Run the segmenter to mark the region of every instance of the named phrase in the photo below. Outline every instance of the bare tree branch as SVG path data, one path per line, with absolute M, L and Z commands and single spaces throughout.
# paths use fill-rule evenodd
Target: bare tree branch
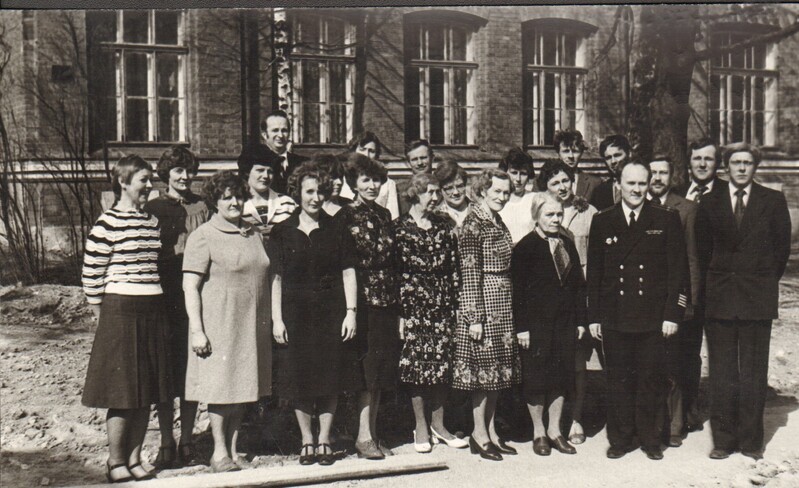
M 739 51 L 755 45 L 776 42 L 799 32 L 799 21 L 797 21 L 777 31 L 772 32 L 751 37 L 744 41 L 727 46 L 716 48 L 710 48 L 695 52 L 694 61 L 702 61 L 710 59 Z

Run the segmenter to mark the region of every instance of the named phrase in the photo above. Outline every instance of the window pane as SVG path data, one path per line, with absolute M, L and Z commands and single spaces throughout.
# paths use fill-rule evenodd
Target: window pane
M 330 103 L 347 103 L 347 76 L 348 72 L 347 65 L 343 63 L 337 63 L 331 62 L 328 64 L 330 77 L 329 83 L 330 99 Z
M 445 58 L 444 52 L 445 40 L 445 28 L 440 26 L 427 26 L 428 44 L 428 55 L 426 59 L 433 60 L 444 60 Z
M 147 55 L 142 53 L 127 53 L 125 56 L 125 80 L 126 94 L 129 96 L 147 96 L 148 92 L 147 87 Z
M 178 55 L 172 54 L 159 53 L 157 56 L 157 93 L 159 97 L 178 97 L 178 72 L 179 66 Z
M 469 77 L 469 70 L 458 69 L 454 71 L 455 79 L 455 83 L 453 89 L 453 104 L 459 106 L 467 106 L 467 94 Z
M 319 48 L 320 32 L 319 19 L 315 17 L 311 17 L 309 18 L 298 20 L 299 32 L 300 30 L 298 42 L 301 44 L 300 52 L 317 52 Z
M 148 122 L 148 103 L 146 99 L 128 99 L 126 107 L 126 137 L 128 141 L 145 141 L 149 140 Z
M 330 106 L 330 143 L 347 143 L 347 128 L 346 105 L 335 104 Z
M 576 109 L 577 85 L 578 81 L 576 75 L 566 74 L 562 74 L 562 79 L 564 80 L 565 98 L 565 109 Z
M 755 60 L 754 61 L 754 69 L 765 69 L 766 65 L 765 63 L 766 55 L 766 47 L 764 44 L 760 44 L 753 47 Z
M 320 142 L 320 126 L 319 105 L 316 103 L 303 103 L 302 111 L 303 123 L 303 142 Z
M 555 110 L 556 106 L 555 91 L 555 78 L 553 73 L 546 73 L 544 77 L 544 108 L 544 143 L 547 144 L 551 142 L 554 136 L 555 124 Z
M 746 50 L 739 50 L 731 53 L 731 67 L 740 68 L 745 68 L 746 66 L 745 62 Z M 734 44 L 743 41 L 743 36 L 733 36 L 730 42 Z
M 123 16 L 124 20 L 124 41 L 132 43 L 148 43 L 148 11 L 134 11 L 130 10 L 124 12 Z
M 422 59 L 421 51 L 420 38 L 421 26 L 417 24 L 411 24 L 405 29 L 404 41 L 405 55 L 406 59 Z
M 452 60 L 466 61 L 467 41 L 467 34 L 465 30 L 461 28 L 452 28 Z
M 556 35 L 553 33 L 543 33 L 541 37 L 543 38 L 543 64 L 552 66 L 556 64 Z
M 179 108 L 177 100 L 159 100 L 158 105 L 158 123 L 159 141 L 167 142 L 168 141 L 175 141 L 179 140 Z
M 420 68 L 406 68 L 405 73 L 405 95 L 406 99 L 405 122 L 405 132 L 407 141 L 421 138 L 419 131 L 419 120 L 420 114 L 418 104 L 419 106 L 420 94 L 419 90 Z
M 319 78 L 319 63 L 312 61 L 302 61 L 302 98 L 304 104 L 310 102 L 317 103 L 320 101 Z
M 576 62 L 577 40 L 575 36 L 570 35 L 566 35 L 564 44 L 563 49 L 561 61 L 561 65 L 566 66 L 576 66 Z
M 158 44 L 178 44 L 178 22 L 180 13 L 172 11 L 155 11 L 155 26 L 156 30 L 155 37 L 155 42 Z
M 87 17 L 88 35 L 91 42 L 116 42 L 116 28 L 117 14 L 113 11 L 93 11 L 87 13 Z
M 327 25 L 327 37 L 326 42 L 328 48 L 337 48 L 332 51 L 326 51 L 326 53 L 333 54 L 344 54 L 344 47 L 346 43 L 345 34 L 345 23 L 341 21 L 332 19 L 326 21 Z
M 453 119 L 451 131 L 452 131 L 452 144 L 467 144 L 468 113 L 468 109 L 464 107 L 452 109 Z
M 445 134 L 444 125 L 445 121 L 444 102 L 444 81 L 446 74 L 443 69 L 431 68 L 430 73 L 429 99 L 430 101 L 430 142 L 436 144 L 441 144 L 445 143 Z

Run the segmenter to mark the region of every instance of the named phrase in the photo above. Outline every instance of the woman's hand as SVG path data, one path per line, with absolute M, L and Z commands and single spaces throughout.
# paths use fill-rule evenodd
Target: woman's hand
M 191 346 L 193 351 L 198 357 L 203 358 L 210 356 L 212 352 L 212 348 L 210 343 L 207 337 L 203 331 L 199 330 L 200 331 L 192 331 L 190 334 L 190 340 Z
M 578 326 L 577 331 L 577 339 L 580 340 L 583 338 L 586 332 L 586 328 L 583 326 Z
M 527 332 L 523 332 L 517 333 L 517 337 L 520 347 L 524 349 L 529 349 L 530 345 L 530 331 L 525 331 Z
M 473 340 L 478 341 L 482 339 L 483 335 L 483 324 L 473 324 L 469 326 L 469 334 Z
M 272 333 L 275 340 L 278 344 L 284 345 L 288 343 L 288 338 L 286 326 L 282 320 L 273 321 L 273 329 Z
M 348 311 L 343 321 L 342 326 L 341 334 L 344 342 L 348 341 L 355 337 L 356 333 L 357 324 L 355 315 L 352 311 Z
M 401 340 L 405 340 L 405 319 L 401 317 L 400 316 L 399 323 L 399 336 Z

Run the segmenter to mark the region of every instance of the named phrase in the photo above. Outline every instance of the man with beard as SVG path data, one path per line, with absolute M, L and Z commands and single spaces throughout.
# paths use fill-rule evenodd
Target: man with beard
M 579 196 L 590 202 L 596 188 L 602 183 L 602 179 L 595 175 L 581 171 L 579 165 L 582 156 L 586 148 L 581 131 L 567 129 L 566 130 L 556 131 L 553 144 L 554 148 L 558 155 L 559 159 L 574 171 L 574 181 L 572 190 L 574 195 Z
M 612 206 L 620 201 L 620 191 L 618 187 L 619 169 L 623 163 L 630 158 L 632 151 L 629 141 L 625 136 L 617 134 L 608 136 L 600 143 L 599 151 L 605 162 L 610 177 L 599 185 L 594 192 L 589 202 L 600 211 Z
M 288 116 L 285 111 L 279 110 L 271 113 L 260 123 L 261 134 L 267 147 L 278 156 L 273 169 L 274 174 L 271 186 L 273 190 L 279 193 L 286 193 L 288 177 L 295 168 L 308 158 L 293 153 L 289 151 L 291 126 Z
M 701 369 L 701 359 L 693 347 L 697 342 L 701 347 L 702 329 L 694 326 L 690 319 L 693 313 L 693 304 L 698 302 L 699 280 L 699 270 L 695 236 L 695 225 L 698 205 L 672 192 L 673 164 L 666 155 L 656 155 L 649 164 L 651 175 L 649 194 L 650 200 L 663 206 L 678 211 L 685 236 L 690 281 L 691 301 L 686 308 L 685 321 L 680 325 L 676 336 L 666 341 L 666 360 L 670 386 L 666 402 L 669 422 L 667 426 L 668 440 L 667 444 L 671 447 L 678 447 L 682 444 L 683 428 L 685 421 L 685 406 L 683 391 L 686 385 L 692 386 L 693 372 L 697 366 Z

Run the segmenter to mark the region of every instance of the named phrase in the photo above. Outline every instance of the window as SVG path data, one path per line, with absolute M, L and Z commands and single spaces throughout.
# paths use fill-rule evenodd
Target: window
M 596 31 L 593 27 L 579 22 L 560 19 L 536 19 L 525 24 L 523 34 L 523 123 L 525 144 L 539 146 L 552 145 L 555 131 L 569 129 L 585 132 L 586 123 L 585 116 L 584 84 L 586 73 L 586 54 L 585 39 L 587 34 Z
M 406 18 L 405 39 L 405 55 L 406 59 L 405 80 L 406 114 L 405 118 L 406 140 L 422 139 L 427 138 L 433 144 L 459 145 L 474 144 L 476 129 L 475 104 L 475 76 L 478 64 L 473 61 L 473 27 L 456 22 L 426 22 L 422 20 L 409 22 Z
M 710 79 L 711 134 L 723 145 L 735 142 L 744 142 L 760 145 L 772 146 L 776 144 L 777 122 L 777 90 L 778 72 L 776 67 L 777 47 L 773 44 L 757 44 L 748 48 L 714 58 L 711 62 Z M 753 35 L 752 31 L 734 30 L 730 31 L 718 30 L 711 35 L 711 48 L 721 48 L 742 42 Z
M 355 26 L 348 21 L 334 17 L 303 13 L 293 15 L 292 21 L 293 46 L 291 57 L 293 92 L 293 140 L 300 143 L 346 144 L 353 134 L 353 116 L 355 61 Z
M 178 142 L 187 140 L 186 126 L 185 66 L 188 51 L 183 42 L 183 13 L 176 11 L 99 11 L 87 12 L 87 24 L 91 72 L 90 87 L 94 100 L 92 112 L 92 138 L 95 148 L 101 141 L 124 142 Z

